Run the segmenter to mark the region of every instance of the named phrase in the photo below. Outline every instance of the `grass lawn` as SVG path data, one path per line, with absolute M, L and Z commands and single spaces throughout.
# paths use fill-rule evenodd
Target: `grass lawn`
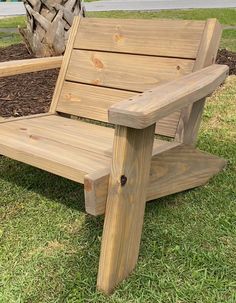
M 75 183 L 6 158 L 0 156 L 0 186 L 1 190 L 0 207 L 0 303 L 82 303 L 86 302 L 107 303 L 122 303 L 236 303 L 236 297 L 236 144 L 236 134 L 235 130 L 236 118 L 236 76 L 230 76 L 224 85 L 208 100 L 198 142 L 198 147 L 228 160 L 227 168 L 203 187 L 161 199 L 147 205 L 139 262 L 134 272 L 127 281 L 123 282 L 111 297 L 106 297 L 96 291 L 95 286 L 103 222 L 103 217 L 94 218 L 84 213 L 83 187 Z M 229 43 L 234 44 L 229 36 Z M 125 13 L 121 13 L 125 17 L 129 16 Z
M 21 42 L 22 41 L 21 36 L 17 33 L 11 33 L 1 32 L 1 28 L 0 30 L 0 47 L 6 47 L 12 44 L 16 44 Z

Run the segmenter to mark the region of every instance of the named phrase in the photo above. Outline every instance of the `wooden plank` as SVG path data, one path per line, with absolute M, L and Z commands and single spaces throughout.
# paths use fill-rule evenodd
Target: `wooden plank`
M 135 95 L 136 93 L 127 91 L 112 89 L 105 88 L 101 87 L 91 87 L 90 85 L 86 85 L 82 84 L 65 81 L 62 90 L 59 102 L 58 102 L 56 110 L 60 112 L 101 121 L 108 122 L 108 110 L 110 106 L 130 97 Z M 176 132 L 177 124 L 179 120 L 180 112 L 173 113 L 169 116 L 162 119 L 157 123 L 156 132 L 158 134 L 171 137 L 175 137 L 174 136 Z
M 108 108 L 112 105 L 123 100 L 135 95 L 137 93 L 125 91 L 105 88 L 101 87 L 93 87 L 93 86 L 76 83 L 66 81 L 64 82 L 60 98 L 56 110 L 61 112 L 97 120 L 108 122 Z
M 136 128 L 144 128 L 154 123 L 160 119 L 170 114 L 207 96 L 215 90 L 225 79 L 229 70 L 228 66 L 222 65 L 212 65 L 208 67 L 161 86 L 145 92 L 137 97 L 136 96 L 112 106 L 109 110 L 109 122 L 120 125 Z
M 23 130 L 28 136 L 33 135 L 37 137 L 42 137 L 59 143 L 62 142 L 67 145 L 91 152 L 100 154 L 111 158 L 112 154 L 112 148 L 114 136 L 114 129 L 112 128 L 97 125 L 77 120 L 69 119 L 58 116 L 52 115 L 50 116 L 44 116 L 44 118 L 27 119 L 14 123 L 7 125 L 12 128 L 14 132 L 19 130 Z M 153 154 L 156 154 L 157 150 L 161 149 L 167 145 L 171 142 L 155 139 L 153 147 Z
M 108 187 L 109 178 L 110 172 L 110 167 L 106 168 L 87 175 L 86 174 L 84 181 L 85 205 L 86 212 L 90 214 L 95 216 L 104 214 L 107 199 Z M 179 145 L 179 142 L 171 142 L 159 140 L 155 139 L 153 146 L 152 157 L 153 157 L 167 150 L 169 150 Z
M 152 157 L 151 167 L 146 199 L 148 201 L 179 192 L 203 185 L 213 176 L 217 174 L 226 164 L 225 160 L 215 156 L 200 151 L 185 145 L 171 145 L 164 148 L 160 148 L 158 153 Z M 107 168 L 89 175 L 85 176 L 84 187 L 85 185 L 85 201 L 86 211 L 90 214 L 95 216 L 104 214 L 106 206 L 110 170 Z
M 0 154 L 8 156 L 12 158 L 32 165 L 75 181 L 82 183 L 84 182 L 84 176 L 97 170 L 110 167 L 112 152 L 112 147 L 114 135 L 114 129 L 65 118 L 54 115 L 43 115 L 29 116 L 1 123 L 0 129 L 1 143 Z M 155 140 L 153 153 L 161 146 L 166 144 L 159 140 Z M 30 163 L 33 153 L 35 156 Z
M 193 60 L 170 58 L 165 58 L 146 56 L 101 52 L 78 50 L 73 50 L 67 72 L 66 76 L 66 80 L 83 83 L 121 89 L 139 92 L 152 88 L 162 83 L 178 78 L 191 72 L 193 68 L 194 62 Z
M 169 115 L 165 117 L 164 117 L 158 121 L 157 120 L 155 133 L 161 135 L 174 138 L 176 133 L 176 132 L 180 117 L 180 111 L 175 111 L 177 112 L 172 113 Z
M 21 120 L 25 120 L 30 119 L 42 117 L 54 115 L 51 113 L 43 113 L 41 114 L 37 114 L 25 116 L 17 117 L 3 118 L 0 122 L 1 123 L 5 123 L 17 121 Z
M 205 23 L 204 21 L 160 20 L 115 19 L 91 18 L 84 18 L 82 22 L 80 29 L 76 37 L 75 44 L 75 48 L 91 50 L 95 50 L 124 53 L 143 54 L 157 56 L 161 56 L 187 58 L 196 58 L 198 49 Z
M 216 19 L 208 19 L 204 30 L 196 61 L 194 65 L 194 71 L 196 71 L 211 65 L 215 63 L 218 49 L 222 32 L 222 27 Z M 189 144 L 195 144 L 200 125 L 202 115 L 204 107 L 205 101 L 205 97 L 203 99 L 188 107 L 183 109 L 180 118 L 176 133 L 175 140 Z
M 97 284 L 98 289 L 106 293 L 110 293 L 118 283 L 128 276 L 135 266 L 137 261 L 139 250 L 143 221 L 145 207 L 146 189 L 149 175 L 151 156 L 155 125 L 153 125 L 143 130 L 137 130 L 119 126 L 116 129 L 114 141 L 113 155 L 109 185 L 106 213 L 104 226 Z
M 50 140 L 57 142 L 62 142 L 67 145 L 81 149 L 85 151 L 91 152 L 111 157 L 111 151 L 114 135 L 114 129 L 113 129 L 79 121 L 63 118 L 57 119 L 32 119 L 29 121 L 21 121 L 21 123 L 15 124 L 14 127 L 20 128 L 24 128 L 27 133 L 32 133 L 38 137 L 45 137 Z
M 65 77 L 70 59 L 72 50 L 74 45 L 74 41 L 79 27 L 80 21 L 82 17 L 80 16 L 75 16 L 73 22 L 71 29 L 70 28 L 70 33 L 63 59 L 61 67 L 57 81 L 54 92 L 51 104 L 50 109 L 49 111 L 54 113 L 56 109 L 57 103 L 59 99 L 63 83 L 64 83 Z
M 40 168 L 78 182 L 83 183 L 85 175 L 109 166 L 110 164 L 110 155 L 105 155 L 101 150 L 104 138 L 102 138 L 101 143 L 95 141 L 92 133 L 88 131 L 87 136 L 94 140 L 92 145 L 87 141 L 85 142 L 83 137 L 81 134 L 77 135 L 77 141 L 75 135 L 64 134 L 60 130 L 56 131 L 54 127 L 47 127 L 39 126 L 33 124 L 33 119 L 28 119 L 30 120 L 12 122 L 1 124 L 0 131 L 1 141 L 0 150 L 0 154 L 5 155 L 17 160 Z M 41 125 L 47 123 L 45 122 L 47 117 L 41 119 Z M 80 123 L 76 129 L 80 129 L 81 124 Z M 103 145 L 104 150 L 106 146 Z M 80 142 L 80 136 L 82 137 Z
M 15 60 L 6 62 L 1 62 L 0 65 L 0 77 L 12 76 L 15 75 L 34 72 L 52 69 L 60 67 L 62 62 L 62 56 L 57 56 L 59 57 L 38 58 L 32 59 L 19 60 Z

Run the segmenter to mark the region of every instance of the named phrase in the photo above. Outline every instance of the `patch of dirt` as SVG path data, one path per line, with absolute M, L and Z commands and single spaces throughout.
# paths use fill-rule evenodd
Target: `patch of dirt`
M 58 74 L 58 69 L 51 70 L 20 75 L 2 78 L 0 78 L 0 116 L 5 117 L 15 116 L 16 117 L 26 115 L 42 113 L 48 111 L 51 102 L 54 89 Z M 0 62 L 15 60 L 32 58 L 23 44 L 17 44 L 4 48 L 0 48 Z M 217 59 L 217 63 L 222 64 L 227 64 L 230 68 L 230 74 L 236 74 L 236 54 L 225 49 L 219 51 Z

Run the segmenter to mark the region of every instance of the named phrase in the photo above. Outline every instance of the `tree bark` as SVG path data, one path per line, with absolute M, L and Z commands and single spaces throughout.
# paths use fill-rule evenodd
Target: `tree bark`
M 30 53 L 34 54 L 37 57 L 44 57 L 61 55 L 64 53 L 74 15 L 84 14 L 84 7 L 81 0 L 24 0 L 24 4 L 27 12 L 27 21 L 26 28 L 19 28 L 19 31 Z

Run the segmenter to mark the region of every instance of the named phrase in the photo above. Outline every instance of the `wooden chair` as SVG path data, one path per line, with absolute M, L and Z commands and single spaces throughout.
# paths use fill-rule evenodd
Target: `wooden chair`
M 221 35 L 221 27 L 215 18 L 204 21 L 132 20 L 82 18 L 77 17 L 74 21 L 64 57 L 35 59 L 0 63 L 0 76 L 4 76 L 61 67 L 50 110 L 47 114 L 31 116 L 3 121 L 0 126 L 0 153 L 6 156 L 78 182 L 84 184 L 86 210 L 89 214 L 98 215 L 105 213 L 105 219 L 97 284 L 98 288 L 106 293 L 110 293 L 118 283 L 128 276 L 135 266 L 138 257 L 145 206 L 145 202 L 202 185 L 225 166 L 225 160 L 197 150 L 195 144 L 206 96 L 213 92 L 226 78 L 229 67 L 214 64 Z M 104 122 L 112 123 L 116 128 L 104 127 Z M 71 115 L 87 119 L 70 119 Z M 102 121 L 100 125 L 91 122 L 95 120 Z M 162 135 L 163 139 L 156 138 L 155 134 Z

